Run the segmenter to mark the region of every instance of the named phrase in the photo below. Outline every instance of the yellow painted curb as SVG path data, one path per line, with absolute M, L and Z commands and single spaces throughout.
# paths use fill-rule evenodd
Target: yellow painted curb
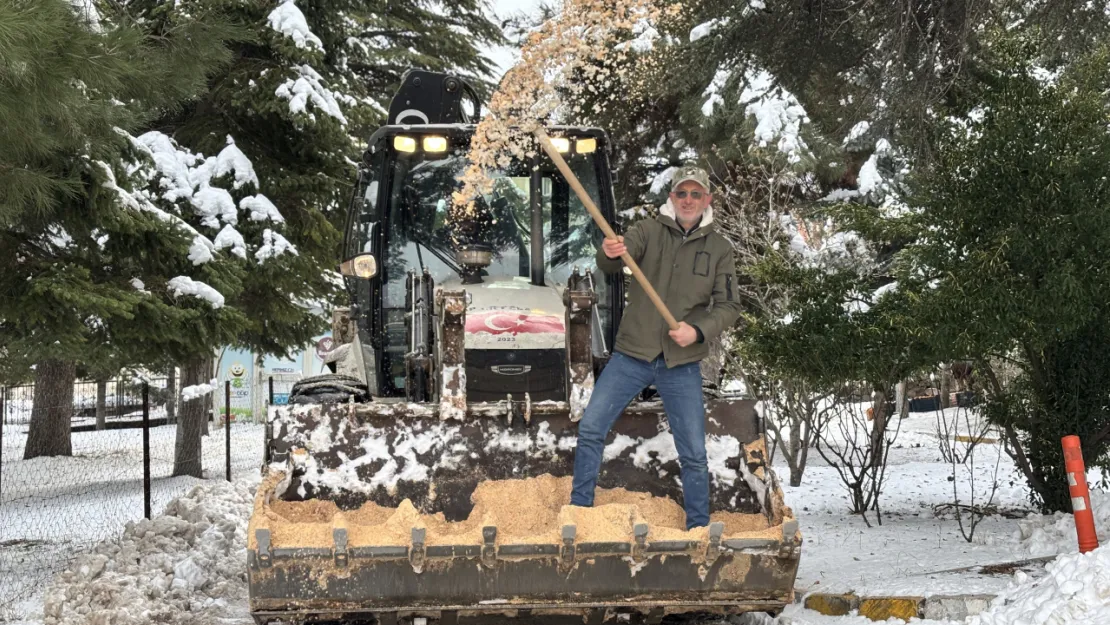
M 971 442 L 986 444 L 994 444 L 998 443 L 998 440 L 994 438 L 982 437 L 974 437 L 967 435 L 955 435 L 955 442 L 973 443 Z
M 848 614 L 857 607 L 859 599 L 853 594 L 812 594 L 806 597 L 803 604 L 806 609 L 812 610 L 827 616 L 844 616 Z
M 919 597 L 902 597 L 892 598 L 868 598 L 860 600 L 859 609 L 859 614 L 875 621 L 882 621 L 893 617 L 909 621 L 910 618 L 920 618 L 924 599 Z

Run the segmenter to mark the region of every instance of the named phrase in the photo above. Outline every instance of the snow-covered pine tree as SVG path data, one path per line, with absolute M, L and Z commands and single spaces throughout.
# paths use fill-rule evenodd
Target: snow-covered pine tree
M 89 1 L 46 0 L 6 7 L 0 14 L 0 28 L 7 34 L 0 43 L 2 91 L 0 101 L 0 203 L 0 294 L 0 341 L 7 366 L 18 376 L 34 367 L 36 393 L 25 457 L 70 454 L 69 428 L 73 378 L 77 361 L 99 359 L 113 323 L 131 318 L 138 294 L 115 271 L 109 253 L 117 233 L 144 231 L 147 221 L 128 212 L 101 184 L 97 162 L 117 163 L 128 146 L 126 134 L 150 118 L 150 111 L 171 110 L 203 86 L 208 75 L 228 57 L 223 42 L 227 32 L 207 15 L 182 21 L 176 31 L 157 38 L 134 26 L 127 15 L 115 12 L 116 4 L 102 5 Z
M 189 149 L 212 155 L 221 151 L 229 136 L 252 161 L 258 177 L 258 187 L 280 210 L 288 221 L 286 234 L 300 252 L 300 261 L 278 273 L 244 285 L 249 323 L 239 341 L 264 353 L 280 353 L 311 338 L 321 327 L 306 302 L 327 299 L 335 289 L 326 272 L 337 265 L 338 236 L 363 142 L 384 118 L 384 111 L 403 70 L 409 65 L 454 70 L 484 78 L 489 67 L 478 51 L 486 43 L 499 41 L 499 31 L 482 15 L 480 2 L 470 1 L 443 5 L 437 2 L 371 2 L 351 0 L 255 0 L 237 3 L 220 0 L 187 0 L 161 19 L 193 12 L 197 6 L 225 9 L 245 33 L 229 70 L 212 81 L 207 95 L 179 113 L 166 116 L 155 125 Z M 164 3 L 154 3 L 150 11 L 155 17 Z M 294 298 L 282 285 L 295 289 Z
M 198 221 L 177 203 L 175 211 L 224 255 L 240 253 L 240 234 L 249 254 L 237 262 L 250 268 L 229 278 L 222 275 L 223 261 L 191 273 L 184 268 L 156 273 L 165 277 L 187 276 L 214 287 L 226 298 L 223 308 L 237 312 L 233 319 L 211 312 L 213 333 L 205 340 L 207 351 L 172 350 L 182 358 L 184 388 L 205 382 L 197 372 L 212 348 L 232 343 L 260 353 L 281 354 L 306 343 L 326 327 L 322 313 L 335 294 L 338 236 L 363 143 L 384 119 L 384 111 L 403 70 L 412 65 L 457 71 L 482 78 L 489 68 L 477 50 L 486 43 L 499 41 L 499 31 L 482 15 L 480 3 L 471 1 L 445 5 L 435 2 L 398 3 L 345 0 L 253 0 L 245 2 L 187 0 L 171 6 L 161 2 L 131 4 L 144 10 L 145 23 L 163 27 L 200 9 L 225 11 L 243 33 L 228 71 L 212 79 L 207 94 L 183 110 L 162 117 L 153 127 L 174 138 L 139 137 L 160 163 L 177 149 L 181 163 L 199 154 L 213 155 L 243 167 L 209 171 L 193 163 L 193 209 L 200 203 L 211 213 Z M 185 402 L 181 411 L 175 474 L 198 474 L 199 428 L 192 424 L 204 418 L 199 401 Z M 242 220 L 228 220 L 238 211 Z
M 284 237 L 285 219 L 268 197 L 258 192 L 259 181 L 251 161 L 230 138 L 217 155 L 207 156 L 189 151 L 161 132 L 151 131 L 133 138 L 134 160 L 115 170 L 99 162 L 107 186 L 134 212 L 151 216 L 160 222 L 160 239 L 151 245 L 117 236 L 120 245 L 135 252 L 121 257 L 115 270 L 130 277 L 130 285 L 141 301 L 133 309 L 133 322 L 119 325 L 113 337 L 118 344 L 140 345 L 143 359 L 171 359 L 183 364 L 182 384 L 185 395 L 178 421 L 174 474 L 202 476 L 200 439 L 205 419 L 202 385 L 212 386 L 206 375 L 214 349 L 227 345 L 256 346 L 244 341 L 257 304 L 247 287 L 272 280 L 271 288 L 286 298 L 299 298 L 304 292 L 276 277 L 296 270 L 302 259 L 297 247 Z M 306 325 L 315 321 L 308 315 Z

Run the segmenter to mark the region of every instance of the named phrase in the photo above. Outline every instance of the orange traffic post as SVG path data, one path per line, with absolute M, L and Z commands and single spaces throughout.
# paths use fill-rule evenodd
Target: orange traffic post
M 1080 437 L 1073 435 L 1069 435 L 1062 438 L 1065 467 L 1067 474 L 1079 549 L 1082 554 L 1096 549 L 1099 545 L 1090 503 L 1089 490 L 1085 475 L 1086 471 L 1081 449 Z

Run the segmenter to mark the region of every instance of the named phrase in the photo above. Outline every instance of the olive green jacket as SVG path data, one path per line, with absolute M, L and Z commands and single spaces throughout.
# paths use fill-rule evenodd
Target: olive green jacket
M 704 340 L 682 348 L 670 338 L 668 326 L 636 279 L 631 280 L 628 302 L 621 320 L 614 350 L 649 362 L 663 354 L 668 368 L 698 361 L 708 356 L 708 343 L 736 322 L 741 310 L 738 300 L 733 246 L 713 228 L 712 206 L 707 208 L 698 227 L 686 236 L 676 222 L 674 209 L 669 201 L 660 209 L 658 218 L 638 221 L 623 235 L 627 251 L 640 267 L 675 318 L 699 329 Z M 596 257 L 599 268 L 608 273 L 621 271 L 624 263 L 619 259 L 610 259 L 599 248 Z

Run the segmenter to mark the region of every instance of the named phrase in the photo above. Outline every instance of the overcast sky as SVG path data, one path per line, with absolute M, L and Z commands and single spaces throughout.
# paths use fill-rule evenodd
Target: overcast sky
M 496 18 L 505 18 L 520 13 L 533 14 L 541 4 L 541 0 L 489 0 L 489 3 Z M 493 60 L 495 65 L 499 68 L 497 80 L 519 59 L 519 51 L 516 47 L 500 46 L 486 49 L 487 56 Z M 549 4 L 562 4 L 557 0 L 549 0 Z

